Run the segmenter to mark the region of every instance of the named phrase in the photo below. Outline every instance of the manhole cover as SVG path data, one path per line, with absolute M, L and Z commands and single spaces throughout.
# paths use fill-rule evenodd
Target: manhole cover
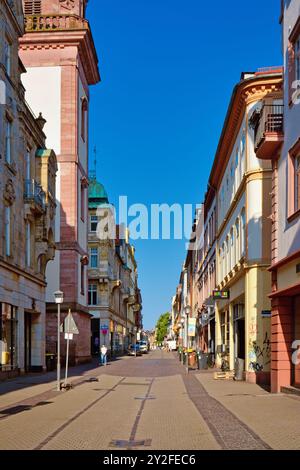
M 152 440 L 150 439 L 147 439 L 143 440 L 112 440 L 110 444 L 111 447 L 123 448 L 142 447 L 146 447 L 151 445 Z

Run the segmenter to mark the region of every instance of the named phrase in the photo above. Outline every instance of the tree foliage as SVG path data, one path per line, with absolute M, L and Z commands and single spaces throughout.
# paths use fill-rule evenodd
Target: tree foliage
M 156 340 L 158 343 L 162 343 L 163 342 L 168 330 L 168 326 L 170 314 L 171 313 L 167 312 L 163 314 L 162 314 L 159 318 L 156 325 Z

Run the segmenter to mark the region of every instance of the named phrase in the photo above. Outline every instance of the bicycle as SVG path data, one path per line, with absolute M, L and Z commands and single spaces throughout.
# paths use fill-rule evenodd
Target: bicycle
M 223 372 L 231 370 L 230 369 L 230 365 L 228 360 L 224 358 L 222 360 L 221 369 Z

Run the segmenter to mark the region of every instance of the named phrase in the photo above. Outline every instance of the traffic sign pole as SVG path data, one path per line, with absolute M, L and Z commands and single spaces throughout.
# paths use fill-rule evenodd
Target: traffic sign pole
M 60 305 L 58 302 L 57 307 L 58 307 L 57 322 L 57 391 L 59 391 L 61 390 L 60 383 Z
M 69 309 L 68 319 L 67 326 L 67 342 L 66 359 L 66 363 L 65 376 L 64 387 L 68 386 L 67 385 L 68 368 L 69 354 L 69 350 L 70 334 L 69 332 L 70 328 L 70 322 L 71 310 Z

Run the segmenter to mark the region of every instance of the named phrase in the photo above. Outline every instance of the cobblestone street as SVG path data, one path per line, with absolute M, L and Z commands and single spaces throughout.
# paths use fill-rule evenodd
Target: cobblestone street
M 191 372 L 188 376 L 174 354 L 161 351 L 155 351 L 141 357 L 123 357 L 103 367 L 82 366 L 71 369 L 72 390 L 59 393 L 55 391 L 55 373 L 44 375 L 18 378 L 0 384 L 1 401 L 0 410 L 0 449 L 87 449 L 145 449 L 149 450 L 212 449 L 300 449 L 300 398 L 282 394 L 272 395 L 255 385 L 239 382 L 213 380 L 213 371 Z

